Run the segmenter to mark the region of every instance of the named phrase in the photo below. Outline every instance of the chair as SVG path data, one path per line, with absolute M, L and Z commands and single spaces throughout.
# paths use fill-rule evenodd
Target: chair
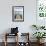
M 25 40 L 27 41 L 23 41 L 19 42 L 19 46 L 30 46 L 29 37 L 29 33 L 21 33 L 22 40 L 26 39 Z

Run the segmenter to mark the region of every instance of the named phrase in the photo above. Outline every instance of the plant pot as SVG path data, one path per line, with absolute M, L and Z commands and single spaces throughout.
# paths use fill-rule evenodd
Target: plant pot
M 36 41 L 40 44 L 44 42 L 44 39 L 39 39 Z
M 40 43 L 40 39 L 37 39 L 37 43 Z

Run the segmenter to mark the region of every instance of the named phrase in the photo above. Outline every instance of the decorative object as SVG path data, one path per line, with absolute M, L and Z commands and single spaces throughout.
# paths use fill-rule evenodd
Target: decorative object
M 37 4 L 36 8 L 37 6 L 37 11 L 36 20 L 36 24 L 39 25 L 37 24 L 45 26 L 46 24 L 46 0 L 37 0 Z
M 12 9 L 12 21 L 15 22 L 23 22 L 24 20 L 24 6 L 13 6 Z
M 37 30 L 41 29 L 45 29 L 45 26 L 41 26 L 33 25 L 31 26 Z
M 37 13 L 39 14 L 36 14 L 40 17 L 44 17 L 42 18 L 46 17 L 46 0 L 38 0 L 37 3 Z
M 18 32 L 18 27 L 14 28 L 11 28 L 11 34 L 19 33 Z

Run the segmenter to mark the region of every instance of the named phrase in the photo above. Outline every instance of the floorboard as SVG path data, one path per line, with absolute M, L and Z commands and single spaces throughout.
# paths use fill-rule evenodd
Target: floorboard
M 16 46 L 15 42 L 9 42 L 7 46 Z M 34 42 L 30 43 L 30 46 L 37 46 L 37 43 L 32 43 Z M 5 42 L 0 42 L 0 46 L 5 46 L 4 43 Z M 45 42 L 44 45 L 41 46 L 46 46 L 46 44 Z M 22 45 L 21 44 L 21 46 L 22 46 Z

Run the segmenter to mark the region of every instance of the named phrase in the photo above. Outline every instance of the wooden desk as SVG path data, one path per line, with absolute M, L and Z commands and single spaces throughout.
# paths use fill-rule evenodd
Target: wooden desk
M 7 33 L 5 35 L 5 46 L 7 46 L 8 43 L 7 40 L 8 37 L 6 36 L 17 36 L 17 43 L 16 41 L 17 44 L 14 46 L 18 46 L 18 32 L 17 34 L 13 34 Z
M 18 37 L 18 33 L 13 35 L 13 34 L 6 33 L 5 36 L 5 46 L 7 46 L 8 43 L 7 40 L 8 37 L 6 36 L 17 36 L 16 39 L 17 37 L 17 41 L 15 46 L 19 46 Z M 24 36 L 22 37 L 26 36 L 27 42 L 25 42 L 26 46 L 30 46 L 29 37 L 29 33 L 21 33 L 21 36 Z M 23 42 L 22 41 L 22 43 L 23 43 Z

